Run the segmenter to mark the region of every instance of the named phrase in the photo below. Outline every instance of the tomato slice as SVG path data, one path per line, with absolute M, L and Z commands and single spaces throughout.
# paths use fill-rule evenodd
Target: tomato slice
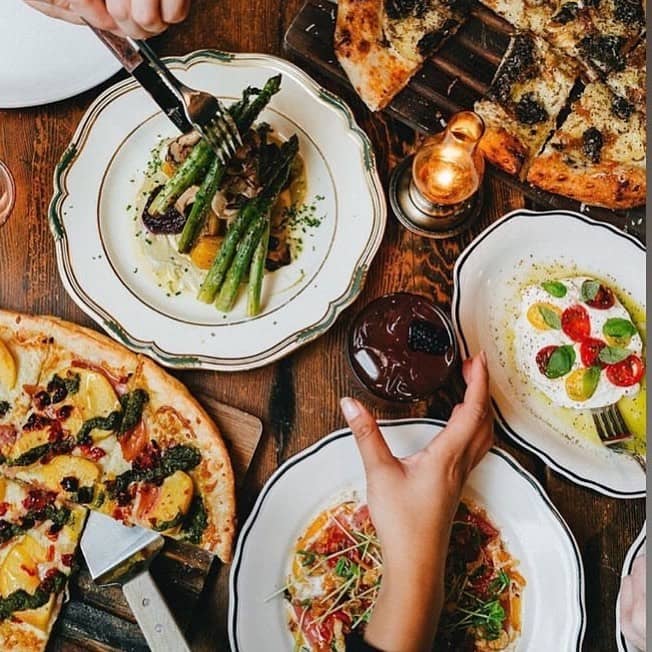
M 591 300 L 586 301 L 586 304 L 596 309 L 607 310 L 614 306 L 615 302 L 614 292 L 608 287 L 601 284 L 595 297 Z
M 583 365 L 587 367 L 598 366 L 603 368 L 607 365 L 599 359 L 600 351 L 608 345 L 605 342 L 596 338 L 587 338 L 580 344 L 580 354 Z
M 574 341 L 580 342 L 589 336 L 591 330 L 589 314 L 583 306 L 579 305 L 572 305 L 563 312 L 561 320 L 563 332 Z
M 554 345 L 550 345 L 543 348 L 537 353 L 536 358 L 536 362 L 540 372 L 544 375 L 546 375 L 548 364 L 552 355 L 558 346 Z
M 644 362 L 639 356 L 632 354 L 622 361 L 612 365 L 607 366 L 606 373 L 608 379 L 615 385 L 621 387 L 629 387 L 638 383 L 642 378 L 644 374 L 645 368 Z

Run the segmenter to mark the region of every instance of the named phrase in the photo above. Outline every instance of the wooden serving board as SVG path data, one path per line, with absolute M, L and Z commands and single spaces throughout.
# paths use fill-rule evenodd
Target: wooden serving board
M 515 28 L 492 12 L 478 4 L 472 8 L 470 18 L 425 64 L 404 90 L 395 97 L 385 111 L 400 121 L 422 133 L 433 133 L 442 130 L 443 119 L 458 111 L 472 109 L 475 101 L 486 93 L 509 42 L 509 37 Z M 307 0 L 291 24 L 285 36 L 284 48 L 291 57 L 351 92 L 352 88 L 334 53 L 333 42 L 337 5 L 329 0 Z M 645 241 L 645 208 L 626 211 L 613 211 L 605 208 L 588 206 L 567 198 L 540 190 L 490 165 L 488 173 L 521 192 L 539 206 L 579 211 L 590 217 L 607 222 L 630 232 Z
M 73 576 L 69 585 L 70 599 L 63 607 L 48 646 L 48 652 L 72 652 L 92 650 L 98 652 L 147 652 L 149 649 L 119 587 L 98 587 L 92 581 L 81 557 L 78 553 L 79 570 Z M 205 585 L 210 573 L 217 572 L 221 562 L 208 553 L 189 545 L 166 539 L 165 547 L 152 564 L 151 573 L 181 628 L 187 630 L 196 611 Z M 242 484 L 261 437 L 263 428 L 260 419 L 240 410 L 223 404 L 208 395 L 201 394 L 196 397 L 213 418 L 222 432 L 231 456 L 237 486 Z

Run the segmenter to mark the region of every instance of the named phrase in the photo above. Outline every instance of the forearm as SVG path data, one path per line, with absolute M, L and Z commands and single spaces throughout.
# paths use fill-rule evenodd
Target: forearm
M 445 556 L 437 553 L 434 558 L 424 565 L 413 566 L 410 573 L 406 573 L 386 567 L 379 596 L 365 634 L 365 641 L 374 647 L 385 652 L 430 652 L 444 599 L 444 584 Z

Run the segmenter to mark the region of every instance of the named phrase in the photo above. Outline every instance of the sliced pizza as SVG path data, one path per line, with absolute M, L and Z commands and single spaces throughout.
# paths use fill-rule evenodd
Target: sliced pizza
M 625 59 L 624 67 L 620 70 L 609 73 L 605 79 L 606 83 L 619 98 L 619 112 L 625 117 L 633 108 L 645 114 L 646 110 L 646 41 L 642 40 L 640 44 L 631 51 Z
M 527 180 L 537 187 L 593 205 L 603 206 L 613 209 L 625 209 L 642 205 L 646 196 L 645 156 L 646 146 L 646 128 L 644 115 L 634 110 L 627 115 L 620 111 L 618 99 L 603 82 L 597 81 L 589 84 L 580 97 L 573 105 L 570 113 L 562 125 L 548 142 L 542 152 L 534 161 L 527 175 Z
M 51 630 L 63 603 L 67 580 L 72 568 L 75 554 L 87 512 L 83 507 L 66 505 L 57 499 L 55 493 L 40 490 L 0 477 L 0 650 L 21 652 L 44 650 Z
M 58 497 L 108 514 L 128 524 L 136 524 L 162 532 L 168 536 L 201 546 L 226 561 L 230 560 L 235 523 L 235 507 L 233 475 L 229 457 L 217 427 L 184 387 L 145 357 L 135 355 L 98 333 L 54 318 L 32 317 L 0 311 L 0 350 L 11 372 L 0 377 L 0 415 L 0 473 L 54 493 Z
M 487 158 L 497 166 L 511 174 L 525 172 L 531 160 L 539 151 L 554 128 L 558 114 L 566 103 L 579 74 L 579 68 L 574 62 L 563 57 L 543 40 L 526 33 L 519 33 L 512 38 L 505 55 L 497 71 L 486 98 L 476 102 L 475 110 L 485 121 L 485 131 L 480 147 Z
M 334 46 L 338 60 L 356 91 L 368 107 L 373 111 L 382 109 L 404 88 L 429 55 L 449 36 L 456 30 L 464 19 L 463 5 L 445 0 L 340 0 L 338 4 Z

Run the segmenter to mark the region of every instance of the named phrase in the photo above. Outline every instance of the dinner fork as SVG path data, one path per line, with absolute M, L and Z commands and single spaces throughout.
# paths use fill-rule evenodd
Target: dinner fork
M 170 119 L 184 132 L 187 124 L 199 132 L 215 152 L 219 160 L 225 165 L 242 143 L 238 128 L 232 117 L 216 97 L 208 93 L 191 88 L 184 84 L 171 72 L 146 41 L 128 38 L 122 38 L 89 25 L 98 38 L 106 45 L 129 73 L 133 75 L 164 110 Z
M 605 407 L 591 410 L 592 418 L 601 442 L 608 448 L 614 452 L 627 455 L 631 457 L 637 462 L 644 472 L 646 472 L 646 458 L 622 445 L 633 437 L 627 426 L 616 404 L 612 404 Z

